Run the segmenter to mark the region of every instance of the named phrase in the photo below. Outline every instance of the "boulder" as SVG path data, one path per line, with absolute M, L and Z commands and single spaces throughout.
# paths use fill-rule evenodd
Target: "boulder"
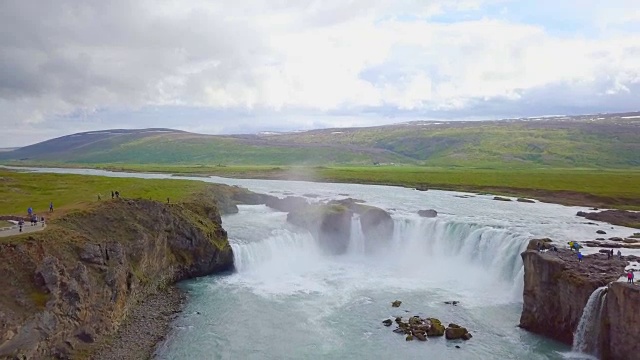
M 605 234 L 607 233 L 603 230 L 597 230 L 596 233 L 599 234 Z
M 387 320 L 383 320 L 382 323 L 386 326 L 388 327 L 392 325 L 393 321 L 390 319 L 385 319 Z
M 517 198 L 516 202 L 529 203 L 535 203 L 535 201 L 530 199 L 522 198 Z
M 428 190 L 428 186 L 424 184 L 421 184 L 417 185 L 415 189 L 419 191 L 426 191 Z
M 398 300 L 396 300 L 392 302 L 392 307 L 399 307 L 402 303 L 402 301 Z
M 576 214 L 576 216 L 582 217 L 586 217 L 587 213 L 583 211 L 578 211 Z
M 509 198 L 503 197 L 497 196 L 496 195 L 493 199 L 493 200 L 500 201 L 513 201 Z
M 426 210 L 420 210 L 418 211 L 418 215 L 420 215 L 422 217 L 432 218 L 437 217 L 438 214 L 436 210 L 430 209 Z
M 467 329 L 462 327 L 447 327 L 445 331 L 445 338 L 449 340 L 453 340 L 460 339 L 468 333 Z
M 445 334 L 445 327 L 441 324 L 440 320 L 433 318 L 429 318 L 428 320 L 430 321 L 431 325 L 429 329 L 428 331 L 427 329 L 427 336 L 429 337 L 442 336 Z

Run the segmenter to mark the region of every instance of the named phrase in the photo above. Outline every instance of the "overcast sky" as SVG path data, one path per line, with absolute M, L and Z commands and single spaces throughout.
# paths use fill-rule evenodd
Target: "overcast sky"
M 559 0 L 458 0 L 208 0 L 1 0 L 0 11 L 0 147 L 22 146 L 57 136 L 94 129 L 164 127 L 213 134 L 373 125 L 423 119 L 475 119 L 640 110 L 640 0 Z

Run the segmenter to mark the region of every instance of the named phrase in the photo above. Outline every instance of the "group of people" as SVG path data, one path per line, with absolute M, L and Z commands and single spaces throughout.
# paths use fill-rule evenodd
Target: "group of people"
M 120 196 L 120 192 L 118 191 L 113 191 L 112 189 L 111 194 L 111 198 L 114 199 L 119 198 Z M 99 192 L 96 199 L 101 200 L 102 196 Z
M 32 206 L 27 209 L 28 218 L 31 226 L 36 226 L 40 220 L 41 221 L 43 228 L 45 225 L 45 218 L 44 216 L 40 217 L 39 218 L 37 214 L 34 213 Z M 19 232 L 22 232 L 25 224 L 25 221 L 22 219 L 18 220 Z M 49 209 L 50 212 L 53 212 L 53 204 L 54 203 L 50 202 Z
M 537 244 L 537 251 L 539 252 L 543 252 L 548 250 L 550 251 L 557 252 L 558 250 L 556 246 L 555 245 L 551 245 L 548 249 L 543 243 L 539 242 Z
M 609 249 L 611 250 L 607 251 L 607 258 L 610 259 L 614 257 L 614 253 L 613 249 Z M 622 255 L 620 250 L 618 250 L 617 253 L 618 259 L 622 259 Z

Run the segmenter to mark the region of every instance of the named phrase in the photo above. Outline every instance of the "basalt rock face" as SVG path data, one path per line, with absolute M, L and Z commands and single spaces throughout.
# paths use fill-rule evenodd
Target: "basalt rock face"
M 532 240 L 528 250 L 522 253 L 524 264 L 524 277 L 523 308 L 520 320 L 520 327 L 533 332 L 550 337 L 567 344 L 573 344 L 573 335 L 589 297 L 595 289 L 616 280 L 624 273 L 625 261 L 614 259 L 607 259 L 606 254 L 597 254 L 585 256 L 582 262 L 578 262 L 575 252 L 565 249 L 559 249 L 555 251 L 539 252 L 530 248 L 535 248 L 539 240 Z
M 368 253 L 373 253 L 383 249 L 392 240 L 394 229 L 394 224 L 393 220 L 388 212 L 382 209 L 374 207 L 370 207 L 360 215 L 360 222 L 362 230 L 366 240 L 365 243 L 365 251 Z
M 601 353 L 604 359 L 631 359 L 640 358 L 640 325 L 640 286 L 617 282 L 609 285 L 604 307 L 603 320 L 604 329 L 600 332 L 603 336 Z
M 28 359 L 79 358 L 91 350 L 91 345 L 114 332 L 135 303 L 161 288 L 180 280 L 232 269 L 233 255 L 215 205 L 202 199 L 190 203 L 166 204 L 151 201 L 119 199 L 105 202 L 90 210 L 71 213 L 53 222 L 46 231 L 5 241 L 0 246 L 0 324 L 0 357 Z
M 325 253 L 337 255 L 345 253 L 347 251 L 350 239 L 351 229 L 351 220 L 353 213 L 346 207 L 339 205 L 309 205 L 297 211 L 288 213 L 287 217 L 287 221 L 293 224 L 306 228 L 313 235 L 320 247 Z
M 350 199 L 334 200 L 328 203 L 339 205 L 346 207 L 354 213 L 360 215 L 360 224 L 362 232 L 365 238 L 365 252 L 370 253 L 381 251 L 389 244 L 392 239 L 394 230 L 394 222 L 389 213 L 383 209 L 369 205 L 364 205 L 361 200 Z

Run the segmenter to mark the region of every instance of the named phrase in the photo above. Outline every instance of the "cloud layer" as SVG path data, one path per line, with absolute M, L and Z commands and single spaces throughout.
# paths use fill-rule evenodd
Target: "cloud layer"
M 637 110 L 640 95 L 640 8 L 638 2 L 621 0 L 607 7 L 598 1 L 526 1 L 368 0 L 313 1 L 263 0 L 243 1 L 167 0 L 61 1 L 11 0 L 0 2 L 0 124 L 5 129 L 0 136 L 0 147 L 23 145 L 56 135 L 97 128 L 162 126 L 214 133 L 299 129 L 323 126 L 357 126 L 427 118 L 484 118 L 565 113 Z

